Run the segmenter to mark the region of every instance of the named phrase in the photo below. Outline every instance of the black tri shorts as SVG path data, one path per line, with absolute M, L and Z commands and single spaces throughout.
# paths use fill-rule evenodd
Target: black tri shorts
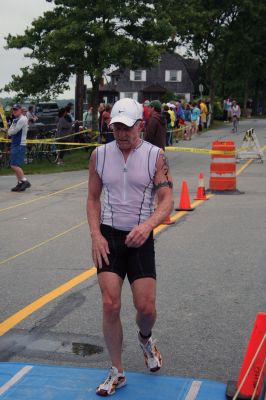
M 138 248 L 127 247 L 125 244 L 126 237 L 129 232 L 116 229 L 110 226 L 104 225 L 102 224 L 100 228 L 102 234 L 108 242 L 110 254 L 108 256 L 110 265 L 109 266 L 103 261 L 102 268 L 97 268 L 97 273 L 106 272 L 113 272 L 119 275 L 124 280 L 126 274 L 131 285 L 136 279 L 147 277 L 149 277 L 156 279 L 155 258 L 153 231 L 142 246 Z

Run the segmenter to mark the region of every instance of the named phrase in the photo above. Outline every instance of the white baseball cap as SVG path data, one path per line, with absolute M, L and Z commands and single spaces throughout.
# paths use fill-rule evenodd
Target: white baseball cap
M 130 98 L 125 98 L 118 100 L 114 105 L 111 112 L 111 119 L 110 124 L 117 123 L 121 123 L 129 127 L 131 127 L 135 124 L 137 120 L 141 120 L 143 117 L 143 106 L 135 100 L 134 100 Z

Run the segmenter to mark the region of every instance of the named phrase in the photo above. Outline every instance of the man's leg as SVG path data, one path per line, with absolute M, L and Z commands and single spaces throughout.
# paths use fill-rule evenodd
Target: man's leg
M 102 293 L 103 313 L 103 333 L 110 356 L 113 367 L 114 366 L 118 369 L 118 373 L 123 371 L 121 356 L 123 336 L 122 327 L 120 318 L 121 300 L 121 293 L 123 282 L 120 276 L 115 273 L 105 271 L 98 274 L 99 285 Z
M 136 279 L 131 286 L 133 294 L 134 303 L 137 310 L 136 322 L 139 328 L 139 332 L 138 337 L 140 346 L 143 352 L 146 366 L 152 372 L 158 371 L 162 365 L 162 357 L 155 344 L 155 340 L 152 339 L 151 332 L 156 319 L 156 309 L 155 305 L 156 289 L 156 282 L 154 278 L 144 278 Z
M 11 165 L 11 167 L 14 171 L 16 175 L 18 181 L 22 181 L 24 178 L 24 173 L 22 169 L 23 168 L 18 167 L 20 166 Z
M 134 304 L 137 311 L 136 322 L 142 335 L 147 336 L 150 334 L 156 320 L 156 308 L 155 304 L 156 296 L 156 280 L 152 278 L 147 277 L 147 278 L 136 279 L 131 286 L 133 297 Z

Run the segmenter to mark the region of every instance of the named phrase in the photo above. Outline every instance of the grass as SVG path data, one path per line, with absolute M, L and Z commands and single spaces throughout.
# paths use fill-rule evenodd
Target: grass
M 59 172 L 74 171 L 82 170 L 88 168 L 88 162 L 91 154 L 91 150 L 87 151 L 83 149 L 79 149 L 77 150 L 71 150 L 71 152 L 66 152 L 64 158 L 64 165 L 57 165 L 54 163 L 52 163 L 45 159 L 43 160 L 33 160 L 33 162 L 29 164 L 24 164 L 23 167 L 24 172 L 28 175 L 37 174 L 46 174 Z M 7 175 L 13 175 L 14 171 L 9 167 L 0 168 L 0 176 Z

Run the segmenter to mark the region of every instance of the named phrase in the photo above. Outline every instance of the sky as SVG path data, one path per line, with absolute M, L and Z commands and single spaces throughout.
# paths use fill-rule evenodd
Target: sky
M 32 21 L 42 15 L 44 12 L 52 9 L 54 5 L 43 0 L 0 0 L 0 61 L 0 88 L 2 88 L 11 81 L 12 74 L 19 75 L 20 73 L 20 68 L 25 67 L 30 65 L 31 61 L 29 58 L 25 58 L 23 54 L 27 52 L 27 49 L 17 50 L 13 49 L 5 50 L 4 47 L 6 43 L 5 38 L 9 33 L 13 35 L 19 34 L 23 34 L 26 28 L 30 26 Z M 70 83 L 71 89 L 63 94 L 58 97 L 60 98 L 74 98 L 74 79 L 70 79 Z M 4 97 L 12 95 L 5 92 L 0 92 L 0 97 Z

